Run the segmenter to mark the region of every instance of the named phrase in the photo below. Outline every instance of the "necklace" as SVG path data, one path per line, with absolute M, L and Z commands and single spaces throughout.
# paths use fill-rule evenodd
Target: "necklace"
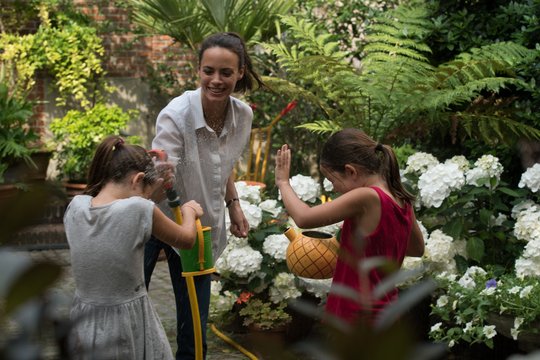
M 220 135 L 223 129 L 226 115 L 228 108 L 228 104 L 227 104 L 222 113 L 212 112 L 207 113 L 203 106 L 203 115 L 208 126 L 214 130 L 218 136 Z

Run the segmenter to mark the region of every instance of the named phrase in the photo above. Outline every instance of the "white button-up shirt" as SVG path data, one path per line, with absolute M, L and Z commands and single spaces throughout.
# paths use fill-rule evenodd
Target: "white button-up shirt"
M 231 174 L 235 164 L 239 159 L 248 143 L 250 137 L 253 114 L 252 110 L 248 105 L 234 97 L 230 97 L 230 103 L 223 129 L 219 137 L 206 123 L 203 113 L 201 98 L 201 88 L 194 91 L 187 91 L 182 95 L 173 99 L 158 115 L 156 126 L 156 135 L 152 143 L 152 148 L 165 150 L 169 157 L 169 161 L 176 164 L 176 189 L 182 204 L 190 200 L 194 200 L 200 203 L 205 213 L 201 219 L 202 226 L 211 226 L 214 262 L 225 248 L 227 241 L 227 230 L 225 226 L 225 205 L 224 200 L 227 181 Z M 165 200 L 159 207 L 172 218 L 172 214 Z

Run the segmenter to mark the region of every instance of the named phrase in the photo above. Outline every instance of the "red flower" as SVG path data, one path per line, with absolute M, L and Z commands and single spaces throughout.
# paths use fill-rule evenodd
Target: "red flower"
M 236 301 L 237 304 L 246 303 L 253 295 L 253 293 L 247 291 L 243 291 L 239 296 L 237 300 Z
M 295 108 L 297 104 L 297 100 L 291 100 L 293 101 L 289 102 L 287 106 L 281 111 L 280 116 L 283 116 Z
M 251 103 L 249 106 L 251 107 L 253 111 L 256 111 L 258 109 L 258 105 L 255 103 Z

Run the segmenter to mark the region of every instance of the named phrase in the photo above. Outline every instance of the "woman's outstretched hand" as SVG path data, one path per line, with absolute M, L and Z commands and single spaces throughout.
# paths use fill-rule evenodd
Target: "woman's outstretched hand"
M 275 176 L 275 182 L 277 186 L 284 182 L 289 182 L 290 174 L 291 155 L 291 151 L 286 143 L 277 151 L 276 157 Z

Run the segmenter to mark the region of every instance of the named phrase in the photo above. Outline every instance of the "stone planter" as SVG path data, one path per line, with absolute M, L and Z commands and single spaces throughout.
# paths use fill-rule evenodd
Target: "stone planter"
M 511 330 L 514 326 L 514 317 L 508 315 L 490 314 L 487 319 L 489 323 L 496 326 L 496 331 L 500 334 L 512 340 Z M 521 331 L 518 335 L 517 340 L 519 349 L 526 352 L 530 352 L 536 349 L 540 348 L 540 332 L 536 333 L 529 331 Z M 539 320 L 532 324 L 532 328 L 540 330 L 540 320 Z

